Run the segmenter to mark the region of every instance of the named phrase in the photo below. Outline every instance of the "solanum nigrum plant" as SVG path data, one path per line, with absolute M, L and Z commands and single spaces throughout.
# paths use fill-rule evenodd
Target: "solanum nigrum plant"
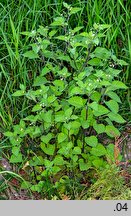
M 81 8 L 74 8 L 64 3 L 67 13 L 66 17 L 62 16 L 56 17 L 50 26 L 40 26 L 38 29 L 31 32 L 23 32 L 22 34 L 30 38 L 29 50 L 24 53 L 23 58 L 35 59 L 35 62 L 41 63 L 41 73 L 36 75 L 31 89 L 27 90 L 26 86 L 20 83 L 20 89 L 13 94 L 14 97 L 25 96 L 29 100 L 32 107 L 28 116 L 21 120 L 19 124 L 15 125 L 12 132 L 6 132 L 5 134 L 9 139 L 12 146 L 12 153 L 10 159 L 10 163 L 21 163 L 28 165 L 32 171 L 33 180 L 35 171 L 36 181 L 31 182 L 31 189 L 40 192 L 45 186 L 45 180 L 49 179 L 54 182 L 56 182 L 55 187 L 58 187 L 58 182 L 64 182 L 63 175 L 65 179 L 73 176 L 82 175 L 83 171 L 89 171 L 92 169 L 103 169 L 110 163 L 115 163 L 114 152 L 114 139 L 121 135 L 116 125 L 125 123 L 125 121 L 119 113 L 119 107 L 121 104 L 121 100 L 116 90 L 127 89 L 127 87 L 123 82 L 119 81 L 119 75 L 122 70 L 122 66 L 127 64 L 125 61 L 117 59 L 113 52 L 103 47 L 101 43 L 101 39 L 110 27 L 109 25 L 94 24 L 90 32 L 85 32 L 83 26 L 76 26 L 73 30 L 69 24 L 70 17 L 75 13 L 79 12 Z M 107 140 L 107 145 L 103 144 L 103 139 Z

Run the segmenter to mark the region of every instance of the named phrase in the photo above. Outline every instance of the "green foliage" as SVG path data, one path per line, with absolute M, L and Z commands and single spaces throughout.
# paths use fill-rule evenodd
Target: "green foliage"
M 116 90 L 121 89 L 127 89 L 127 87 L 122 81 L 116 80 L 120 71 L 111 66 L 110 62 L 125 65 L 125 63 L 116 58 L 112 52 L 101 46 L 101 38 L 110 26 L 107 25 L 95 24 L 90 32 L 83 31 L 83 27 L 77 26 L 73 30 L 69 24 L 70 17 L 74 14 L 78 13 L 82 8 L 71 7 L 65 2 L 64 6 L 68 11 L 68 18 L 60 16 L 55 18 L 53 22 L 48 27 L 44 26 L 40 26 L 35 32 L 22 32 L 23 35 L 28 35 L 31 39 L 31 44 L 29 44 L 29 51 L 26 51 L 23 55 L 24 58 L 35 59 L 41 62 L 41 73 L 34 78 L 34 82 L 30 90 L 25 88 L 24 84 L 20 84 L 20 90 L 16 91 L 12 96 L 24 96 L 29 100 L 32 107 L 29 111 L 29 115 L 14 126 L 13 132 L 6 132 L 5 136 L 9 137 L 10 142 L 12 146 L 12 153 L 10 159 L 10 163 L 22 163 L 26 155 L 29 166 L 33 168 L 37 174 L 36 179 L 39 184 L 34 183 L 31 188 L 34 191 L 40 191 L 44 190 L 45 184 L 43 180 L 48 178 L 53 180 L 58 179 L 58 183 L 62 176 L 71 172 L 75 175 L 79 171 L 87 171 L 93 167 L 99 170 L 105 169 L 108 164 L 108 160 L 110 157 L 110 163 L 114 163 L 114 158 L 110 150 L 110 145 L 106 146 L 99 142 L 99 134 L 105 134 L 112 138 L 119 136 L 119 132 L 116 127 L 116 123 L 125 123 L 125 121 L 119 113 L 119 104 L 121 102 Z M 45 167 L 42 171 L 38 167 Z M 22 148 L 24 148 L 25 153 L 22 152 Z
M 104 170 L 101 171 L 97 173 L 97 178 L 95 182 L 87 190 L 81 198 L 81 199 L 86 200 L 121 200 L 123 199 L 130 200 L 131 196 L 131 192 L 129 188 L 124 183 L 124 178 L 120 175 L 120 171 L 117 167 L 113 166 L 109 166 L 111 167 L 108 167 Z

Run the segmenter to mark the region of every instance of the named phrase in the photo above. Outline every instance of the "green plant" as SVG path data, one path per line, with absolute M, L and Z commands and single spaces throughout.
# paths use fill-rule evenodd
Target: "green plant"
M 113 165 L 106 169 L 99 172 L 98 170 L 97 175 L 97 179 L 95 183 L 91 185 L 88 189 L 85 189 L 85 191 L 82 196 L 82 193 L 81 195 L 81 199 L 90 200 L 121 200 L 121 199 L 125 200 L 129 200 L 131 199 L 130 182 L 125 184 L 125 180 L 123 176 L 121 176 L 121 172 L 119 168 Z
M 0 55 L 0 123 L 0 132 L 4 132 L 6 130 L 11 128 L 13 124 L 17 122 L 26 115 L 29 109 L 28 102 L 24 97 L 22 99 L 10 97 L 11 95 L 18 87 L 19 83 L 23 83 L 29 88 L 31 88 L 32 82 L 36 75 L 36 71 L 40 72 L 41 64 L 36 60 L 33 61 L 23 57 L 22 54 L 23 47 L 25 48 L 28 43 L 28 37 L 23 37 L 20 33 L 23 31 L 30 31 L 38 28 L 39 25 L 49 26 L 55 16 L 59 16 L 63 11 L 63 1 L 37 0 L 32 1 L 30 0 L 19 0 L 18 5 L 15 4 L 14 0 L 8 1 L 4 1 L 0 0 L 0 36 L 1 40 Z M 73 0 L 72 6 L 76 7 L 80 7 L 83 9 L 78 13 L 74 14 L 69 21 L 69 23 L 72 27 L 75 27 L 77 19 L 78 26 L 84 26 L 84 30 L 88 32 L 93 25 L 93 23 L 110 24 L 111 26 L 101 41 L 104 47 L 111 50 L 120 58 L 130 63 L 131 50 L 130 35 L 131 37 L 130 26 L 130 1 L 120 0 L 100 0 L 77 1 Z M 130 88 L 128 92 L 124 91 L 119 93 L 122 100 L 122 105 L 120 111 L 124 118 L 130 120 L 131 107 L 130 102 Z M 130 64 L 126 68 L 125 66 L 120 76 L 121 79 L 130 86 Z
M 22 166 L 28 166 L 33 170 L 32 175 L 33 179 L 31 183 L 31 189 L 38 192 L 47 191 L 50 193 L 51 187 L 48 186 L 53 183 L 55 188 L 59 188 L 59 182 L 64 184 L 68 179 L 77 175 L 78 179 L 82 178 L 83 172 L 95 169 L 101 170 L 107 168 L 111 163 L 115 163 L 114 150 L 114 139 L 120 136 L 120 132 L 117 128 L 117 124 L 122 124 L 126 122 L 119 113 L 119 107 L 121 100 L 116 90 L 127 89 L 127 87 L 123 82 L 118 80 L 118 76 L 122 70 L 122 65 L 127 66 L 126 62 L 117 58 L 111 51 L 109 51 L 101 45 L 101 39 L 110 27 L 110 25 L 102 24 L 95 24 L 89 33 L 82 31 L 84 26 L 77 26 L 72 29 L 69 24 L 70 17 L 74 14 L 79 12 L 81 8 L 68 6 L 70 5 L 63 3 L 67 11 L 65 18 L 63 15 L 55 18 L 52 24 L 48 26 L 41 26 L 36 30 L 29 32 L 22 32 L 22 35 L 26 35 L 30 40 L 30 49 L 26 50 L 23 57 L 37 60 L 41 65 L 41 73 L 35 77 L 32 88 L 28 90 L 24 84 L 20 84 L 20 90 L 16 91 L 13 95 L 15 97 L 25 96 L 30 101 L 29 106 L 31 107 L 30 114 L 21 120 L 19 124 L 14 125 L 12 132 L 8 131 L 4 133 L 9 139 L 12 146 L 11 151 L 10 163 L 22 163 Z M 110 139 L 106 146 L 102 142 L 102 137 Z M 122 156 L 117 155 L 120 161 Z M 64 175 L 66 180 L 61 180 Z M 117 69 L 113 66 L 117 64 Z

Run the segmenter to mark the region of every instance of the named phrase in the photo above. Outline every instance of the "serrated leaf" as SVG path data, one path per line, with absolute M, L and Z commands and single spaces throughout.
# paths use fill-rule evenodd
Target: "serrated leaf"
M 53 161 L 47 160 L 49 159 L 44 159 L 44 164 L 47 169 L 51 168 L 53 165 Z
M 120 135 L 120 134 L 119 130 L 112 125 L 107 125 L 105 131 L 106 134 L 111 137 L 119 137 Z
M 26 92 L 22 90 L 19 90 L 15 92 L 11 95 L 14 96 L 21 96 L 25 95 Z
M 67 139 L 67 135 L 63 133 L 59 133 L 58 136 L 58 143 L 60 143 L 66 140 Z
M 26 90 L 26 86 L 22 84 L 20 84 L 20 89 L 24 91 Z
M 61 168 L 57 166 L 53 166 L 52 169 L 52 174 L 55 175 L 61 170 Z
M 73 111 L 72 108 L 67 108 L 69 109 L 65 110 L 65 116 L 68 120 L 71 116 Z
M 46 82 L 47 84 L 47 79 L 46 78 L 41 76 L 37 76 L 34 81 L 33 86 L 40 86 L 45 84 Z
M 103 80 L 98 83 L 102 86 L 106 86 L 105 87 L 112 85 L 111 84 L 110 82 L 106 80 Z
M 100 105 L 96 102 L 91 102 L 93 103 L 89 104 L 89 108 L 90 106 L 93 110 L 98 111 L 98 105 Z
M 31 185 L 31 190 L 34 191 L 38 192 L 39 194 L 42 190 L 44 185 L 44 181 L 40 181 L 39 183 L 32 186 Z
M 83 159 L 79 159 L 79 163 L 80 171 L 86 171 L 91 168 L 91 164 L 88 162 L 89 163 L 85 163 Z
M 110 58 L 111 54 L 112 53 L 105 48 L 99 47 L 97 47 L 93 53 L 95 56 L 96 57 L 102 59 L 106 59 Z
M 49 33 L 49 37 L 52 38 L 57 32 L 57 30 L 51 30 Z
M 42 76 L 45 75 L 50 72 L 50 69 L 49 68 L 45 66 L 42 70 L 41 74 Z
M 71 121 L 73 122 L 70 122 L 70 125 L 71 129 L 79 129 L 81 125 L 80 122 L 75 121 Z
M 24 57 L 29 57 L 27 58 L 31 59 L 39 58 L 39 55 L 32 50 L 30 51 L 28 51 L 23 54 Z
M 116 112 L 117 114 L 119 110 L 119 106 L 117 102 L 113 100 L 109 100 L 111 101 L 105 102 L 105 103 L 112 112 L 116 114 Z
M 55 147 L 55 145 L 53 144 L 48 144 L 46 147 L 45 143 L 41 143 L 41 148 L 44 152 L 45 154 L 50 155 L 54 155 Z
M 37 120 L 38 118 L 37 114 L 36 116 L 32 115 L 30 115 L 25 118 L 23 119 L 26 121 L 34 122 L 34 124 Z
M 42 106 L 40 104 L 36 104 L 32 109 L 32 112 L 34 112 L 38 111 L 42 109 Z
M 94 58 L 88 61 L 88 63 L 89 65 L 94 66 L 100 66 L 101 64 L 101 59 L 97 58 Z
M 46 135 L 41 136 L 41 141 L 46 144 L 50 143 L 49 142 L 52 138 L 53 137 L 52 133 L 49 133 Z
M 98 158 L 94 160 L 93 159 L 92 163 L 97 169 L 101 168 L 103 164 L 103 159 L 99 158 Z
M 119 96 L 114 92 L 112 91 L 110 91 L 105 94 L 107 95 L 112 99 L 119 103 L 121 103 L 121 100 Z
M 103 124 L 97 124 L 95 121 L 93 124 L 93 128 L 96 130 L 97 134 L 100 134 L 105 132 L 105 125 Z
M 25 182 L 22 182 L 20 187 L 22 188 L 20 189 L 27 189 L 27 190 L 31 187 L 31 183 L 27 181 L 23 181 Z
M 128 88 L 123 82 L 119 81 L 113 81 L 111 85 L 112 86 L 110 86 L 107 88 L 105 93 L 106 93 L 113 90 L 122 89 L 127 89 Z
M 121 65 L 121 66 L 125 66 L 130 65 L 128 63 L 123 60 L 121 60 L 117 59 L 117 63 Z
M 60 60 L 66 61 L 71 63 L 71 60 L 69 56 L 67 55 L 63 55 L 62 53 L 60 54 L 56 57 L 56 58 Z
M 57 17 L 55 18 L 53 23 L 51 23 L 51 26 L 63 26 L 65 23 L 65 21 L 63 17 Z
M 91 94 L 93 95 L 90 96 L 90 99 L 96 102 L 100 102 L 99 101 L 101 97 L 101 94 L 99 92 L 95 92 Z
M 20 147 L 16 146 L 14 146 L 13 148 L 12 146 L 12 151 L 13 155 L 18 156 L 20 153 Z
M 73 163 L 76 163 L 78 160 L 78 155 L 73 155 L 72 159 Z
M 78 27 L 76 27 L 70 31 L 74 34 L 79 31 L 84 27 L 82 26 Z
M 87 129 L 89 127 L 89 123 L 88 120 L 83 121 L 82 119 L 81 124 L 84 129 Z
M 114 86 L 118 88 L 116 89 L 120 88 L 123 89 L 127 89 L 128 88 L 123 82 L 119 81 L 113 81 L 112 84 Z
M 29 161 L 29 165 L 32 166 L 37 166 L 38 165 L 39 166 L 44 165 L 44 160 L 42 156 L 35 156 Z
M 12 132 L 8 131 L 4 133 L 4 136 L 11 137 L 15 135 L 12 133 Z
M 48 29 L 47 27 L 39 26 L 38 30 L 36 31 L 42 35 L 42 36 L 47 37 Z
M 117 77 L 121 71 L 121 70 L 116 69 L 114 68 L 108 67 L 106 70 L 107 74 Z
M 73 144 L 72 142 L 67 142 L 69 143 L 65 143 L 67 144 L 65 145 L 61 148 L 59 149 L 57 153 L 63 154 L 63 155 L 67 157 L 71 154 L 70 153 L 71 148 L 72 150 Z
M 73 96 L 75 97 L 70 97 L 72 98 L 68 99 L 68 103 L 76 107 L 77 108 L 82 108 L 84 105 L 83 99 L 82 98 L 78 96 Z
M 57 38 L 55 39 L 61 40 L 67 42 L 69 41 L 69 37 L 61 35 L 54 38 Z
M 69 5 L 65 2 L 63 2 L 63 6 L 67 9 L 68 9 L 72 6 Z
M 22 158 L 22 154 L 20 152 L 17 156 L 13 154 L 10 159 L 10 163 L 20 163 L 24 160 Z
M 81 154 L 81 150 L 80 147 L 74 147 L 73 152 L 72 150 L 72 154 L 76 154 L 75 155 Z
M 70 15 L 78 13 L 81 9 L 82 8 L 74 7 L 70 7 L 69 13 Z
M 110 112 L 107 108 L 102 105 L 98 105 L 98 109 L 97 110 L 93 110 L 93 112 L 95 116 L 99 116 L 104 115 Z
M 49 104 L 53 103 L 57 98 L 54 96 L 56 95 L 52 95 L 48 97 L 47 100 Z
M 51 123 L 52 121 L 52 112 L 54 111 L 50 110 L 45 113 L 43 111 L 40 116 L 40 118 L 46 122 L 47 123 Z
M 65 122 L 65 116 L 63 111 L 60 111 L 56 113 L 55 117 L 55 121 L 58 122 Z
M 101 156 L 102 156 L 106 154 L 106 150 L 104 146 L 102 144 L 98 144 L 97 146 L 92 148 L 90 152 L 92 155 L 100 157 Z
M 77 95 L 77 94 L 81 94 L 82 92 L 80 88 L 78 87 L 74 87 L 69 93 L 70 96 Z
M 109 24 L 100 24 L 99 27 L 100 30 L 103 30 L 111 27 L 111 25 Z
M 64 81 L 62 80 L 55 80 L 53 83 L 55 86 L 60 87 L 63 89 L 64 87 Z
M 54 159 L 54 165 L 60 165 L 58 166 L 64 165 L 64 161 L 62 156 L 58 155 L 56 155 L 56 157 Z
M 111 120 L 116 122 L 119 123 L 125 123 L 126 122 L 121 115 L 117 114 L 111 112 L 111 113 L 108 114 L 108 116 Z
M 79 118 L 77 115 L 71 115 L 71 119 L 70 117 L 71 120 L 75 120 Z
M 20 33 L 23 35 L 25 35 L 29 37 L 35 37 L 37 32 L 34 30 L 30 32 L 26 31 Z
M 32 50 L 35 52 L 33 53 L 38 53 L 40 49 L 40 46 L 35 43 L 34 43 L 32 45 L 31 43 Z
M 97 137 L 93 136 L 89 136 L 91 137 L 85 137 L 85 141 L 88 145 L 92 147 L 96 147 L 98 143 L 98 141 Z

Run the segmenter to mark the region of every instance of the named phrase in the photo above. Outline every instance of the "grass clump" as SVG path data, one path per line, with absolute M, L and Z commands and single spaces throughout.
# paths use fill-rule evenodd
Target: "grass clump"
M 91 186 L 87 191 L 85 195 L 81 198 L 83 199 L 94 200 L 130 200 L 131 198 L 131 191 L 130 189 L 131 185 L 130 178 L 129 176 L 128 183 L 126 183 L 125 179 L 121 172 L 118 168 L 114 166 L 110 166 L 110 167 L 98 173 L 96 182 L 93 184 Z

